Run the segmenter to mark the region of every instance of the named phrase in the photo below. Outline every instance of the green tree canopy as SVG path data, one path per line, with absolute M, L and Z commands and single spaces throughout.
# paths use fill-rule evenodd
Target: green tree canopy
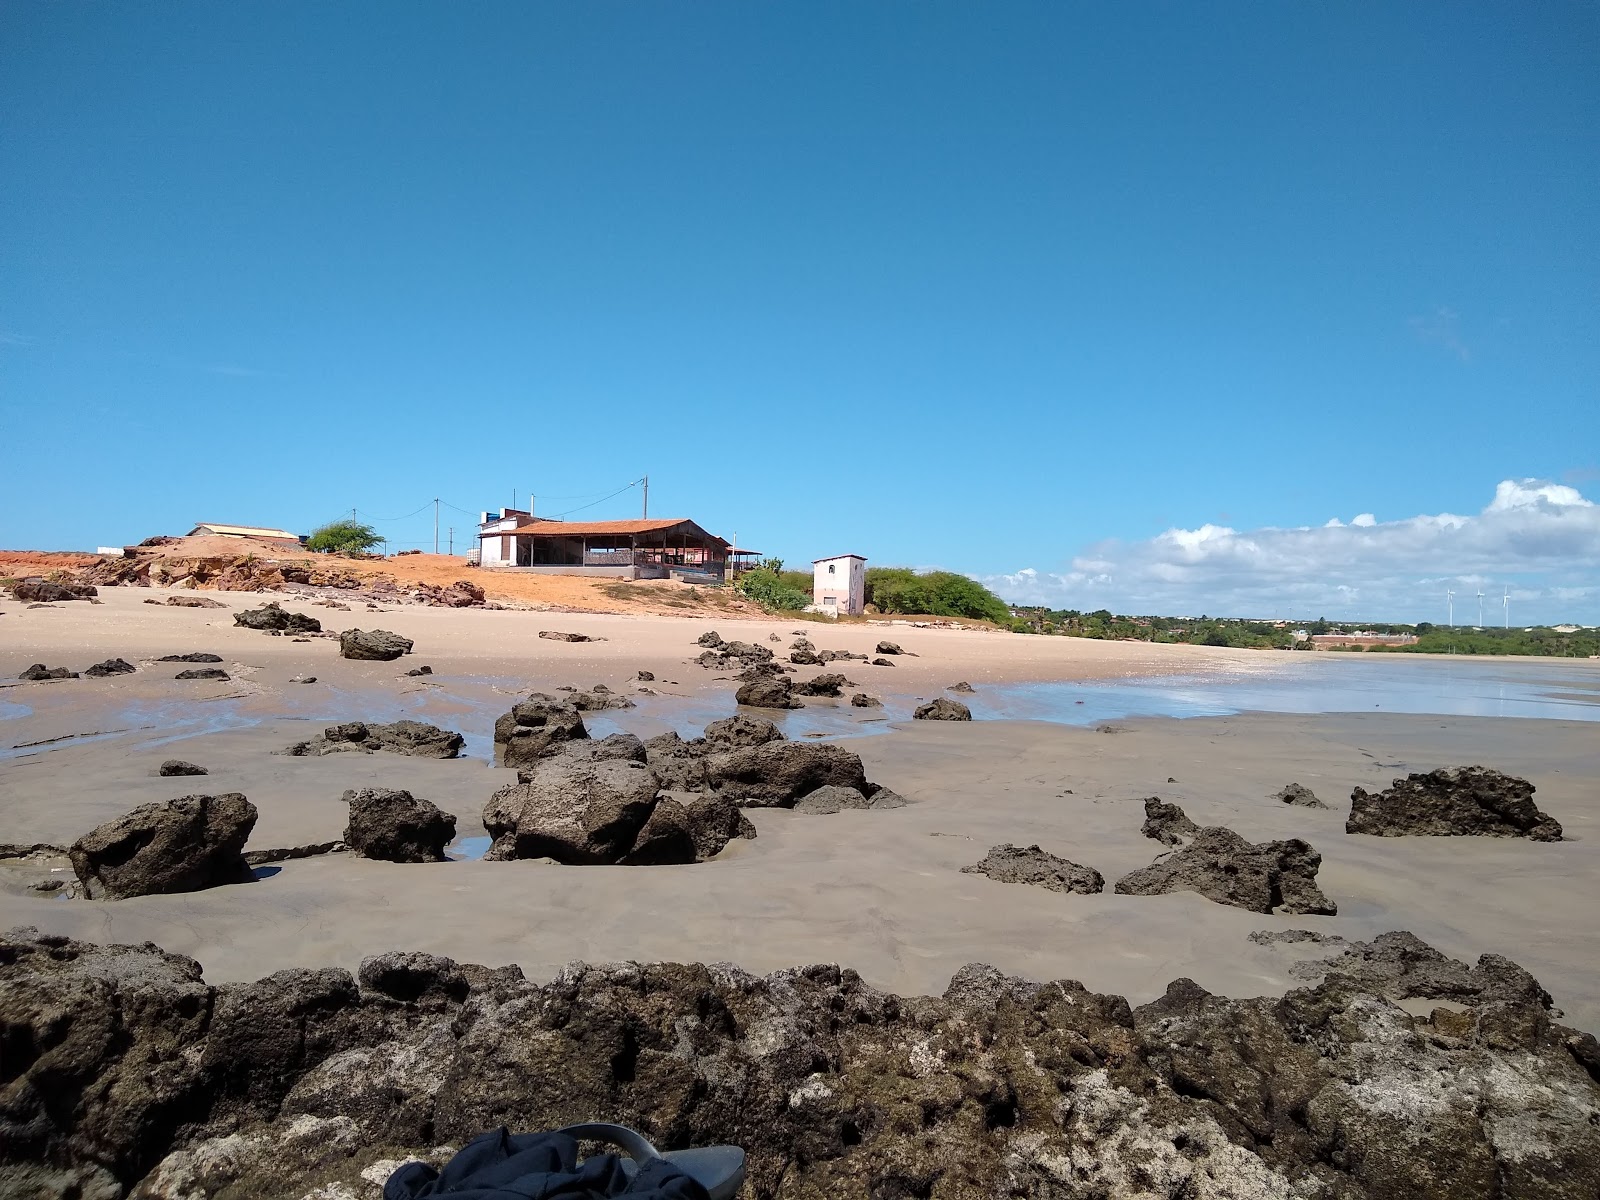
M 383 538 L 369 525 L 350 520 L 341 520 L 326 524 L 313 531 L 305 544 L 308 549 L 318 552 L 341 553 L 355 553 L 367 551 L 383 542 Z
M 942 571 L 917 572 L 907 568 L 868 568 L 865 578 L 866 601 L 883 612 L 981 619 L 1009 625 L 1011 619 L 1008 606 L 981 584 L 965 575 Z

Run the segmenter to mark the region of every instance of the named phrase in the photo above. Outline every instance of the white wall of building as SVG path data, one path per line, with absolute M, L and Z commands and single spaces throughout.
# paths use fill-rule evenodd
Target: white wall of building
M 525 515 L 514 510 L 496 510 L 481 513 L 480 532 L 515 529 Z M 485 566 L 501 565 L 507 562 L 514 562 L 516 550 L 514 540 L 511 545 L 509 556 L 502 556 L 503 538 L 490 536 L 480 539 L 481 554 L 480 563 Z
M 866 561 L 858 556 L 847 555 L 818 560 L 814 564 L 814 586 L 813 605 L 818 611 L 847 615 L 861 615 L 864 611 L 864 577 Z

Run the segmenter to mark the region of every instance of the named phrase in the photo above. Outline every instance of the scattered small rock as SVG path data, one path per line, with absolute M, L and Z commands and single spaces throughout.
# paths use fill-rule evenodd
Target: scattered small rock
M 552 631 L 547 630 L 538 632 L 538 637 L 548 640 L 577 643 L 601 640 L 592 636 L 574 632 Z
M 411 720 L 401 720 L 390 724 L 351 722 L 328 726 L 319 737 L 292 745 L 281 752 L 287 756 L 314 757 L 343 752 L 372 753 L 384 751 L 415 757 L 452 760 L 458 756 L 465 742 L 461 734 L 425 723 Z
M 165 605 L 176 607 L 213 609 L 227 607 L 222 603 L 208 597 L 189 595 L 175 595 L 166 597 L 164 601 Z M 162 601 L 145 601 L 149 603 L 163 603 Z
M 896 664 L 886 658 L 879 657 L 871 660 L 870 665 L 884 667 L 892 667 Z
M 204 652 L 192 652 L 184 654 L 176 654 L 164 656 L 156 661 L 168 662 L 217 663 L 224 661 L 220 655 Z
M 1157 840 L 1168 846 L 1178 846 L 1182 840 L 1199 832 L 1200 827 L 1187 816 L 1179 805 L 1163 802 L 1159 797 L 1150 797 L 1143 801 L 1146 818 L 1141 829 L 1143 836 Z
M 1303 807 L 1322 809 L 1329 807 L 1315 796 L 1311 790 L 1296 782 L 1290 782 L 1271 797 L 1286 804 Z
M 966 681 L 960 681 L 946 689 L 952 692 L 963 694 L 973 694 L 976 690 L 973 685 Z
M 994 846 L 981 862 L 962 868 L 963 873 L 982 874 L 1001 882 L 1037 885 L 1050 890 L 1088 895 L 1101 893 L 1106 882 L 1099 871 L 1044 852 L 1037 844 L 1022 848 L 1011 843 Z
M 162 777 L 191 776 L 200 776 L 209 774 L 208 769 L 183 760 L 171 759 L 161 763 L 158 769 L 158 775 Z
M 317 682 L 317 677 L 309 675 L 297 675 L 291 677 L 287 682 L 297 684 L 311 684 Z
M 218 680 L 225 681 L 231 678 L 225 671 L 217 668 L 205 667 L 207 668 L 194 668 L 177 673 L 173 678 L 177 680 Z
M 424 665 L 408 670 L 405 674 L 410 677 L 428 676 L 433 674 L 432 666 Z
M 636 675 L 636 679 L 641 682 L 654 682 L 656 678 L 653 673 L 647 670 L 639 670 Z
M 1261 913 L 1336 914 L 1338 907 L 1321 892 L 1315 881 L 1322 859 L 1310 845 L 1298 838 L 1252 845 L 1233 830 L 1223 827 L 1199 828 L 1190 844 L 1121 878 L 1114 888 L 1118 894 L 1146 896 L 1193 890 L 1207 899 Z
M 793 812 L 809 815 L 827 815 L 850 809 L 867 810 L 871 805 L 869 798 L 855 788 L 838 785 L 826 785 L 810 792 L 798 799 L 793 806 Z
M 735 694 L 736 703 L 743 706 L 772 709 L 791 709 L 801 707 L 801 703 L 793 696 L 793 682 L 785 675 L 761 677 L 742 684 Z
M 322 627 L 319 620 L 311 616 L 283 609 L 277 601 L 271 601 L 255 609 L 243 610 L 234 614 L 234 622 L 238 626 L 271 632 L 283 633 L 320 632 Z
M 136 669 L 133 665 L 120 658 L 113 658 L 93 665 L 85 670 L 84 675 L 90 677 L 104 677 L 120 674 L 133 673 Z
M 31 664 L 17 678 L 22 681 L 43 681 L 76 678 L 80 676 L 66 667 L 48 668 L 42 663 Z
M 870 707 L 882 707 L 882 701 L 878 698 L 869 694 L 857 692 L 850 697 L 850 706 L 863 708 Z
M 795 694 L 804 696 L 827 697 L 838 697 L 842 695 L 842 689 L 851 683 L 843 674 L 834 673 L 822 673 L 793 687 Z
M 367 631 L 356 628 L 344 631 L 340 635 L 340 655 L 347 659 L 377 661 L 391 661 L 413 651 L 414 642 L 390 631 L 378 629 Z
M 939 697 L 913 710 L 913 719 L 920 720 L 953 721 L 972 721 L 971 710 L 964 704 L 945 697 Z
M 363 788 L 345 791 L 343 798 L 349 807 L 349 818 L 343 839 L 356 853 L 366 858 L 399 863 L 447 862 L 445 848 L 455 837 L 456 819 L 425 799 L 414 797 L 409 791 L 380 788 Z

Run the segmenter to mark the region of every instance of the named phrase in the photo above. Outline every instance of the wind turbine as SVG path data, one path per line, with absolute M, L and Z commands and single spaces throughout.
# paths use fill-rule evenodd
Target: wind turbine
M 1507 586 L 1503 598 L 1503 606 L 1505 622 L 1505 628 L 1509 630 L 1509 589 Z
M 1480 588 L 1477 592 L 1478 608 L 1478 615 L 1477 628 L 1481 629 L 1483 625 L 1483 604 L 1484 594 Z
M 1447 588 L 1447 619 L 1449 627 L 1453 628 L 1453 603 L 1454 591 Z

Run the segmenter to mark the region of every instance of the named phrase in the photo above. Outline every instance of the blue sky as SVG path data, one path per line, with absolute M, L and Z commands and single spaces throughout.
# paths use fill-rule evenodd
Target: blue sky
M 1019 598 L 1073 606 L 1434 618 L 1445 586 L 1516 587 L 1525 618 L 1600 620 L 1600 220 L 1600 10 L 1588 4 L 1503 5 L 613 4 L 208 4 L 0 5 L 0 420 L 6 479 L 0 546 L 93 547 L 221 519 L 308 528 L 345 510 L 397 518 L 437 496 L 472 512 L 538 493 L 542 513 L 569 511 L 648 472 L 652 514 L 685 516 L 793 561 L 836 552 L 970 571 Z M 431 542 L 431 512 L 378 526 L 398 545 Z M 1464 513 L 1470 548 L 1446 521 L 1419 542 L 1414 518 Z M 634 516 L 633 491 L 582 514 Z M 1316 533 L 1333 517 L 1361 534 Z

